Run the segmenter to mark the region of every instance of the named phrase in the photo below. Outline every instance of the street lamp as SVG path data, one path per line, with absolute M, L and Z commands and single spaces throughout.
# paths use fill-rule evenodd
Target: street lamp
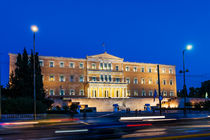
M 185 69 L 185 65 L 184 56 L 185 51 L 190 50 L 192 49 L 192 45 L 187 45 L 185 49 L 183 51 L 183 72 L 181 69 L 180 73 L 183 73 L 183 77 L 184 83 L 183 87 L 184 97 L 184 115 L 186 115 L 186 100 L 187 92 L 185 80 L 185 73 L 190 71 L 187 69 Z
M 33 70 L 34 78 L 34 120 L 36 120 L 36 86 L 35 81 L 36 83 L 36 78 L 35 63 L 35 34 L 38 30 L 38 27 L 36 25 L 32 25 L 31 28 L 31 29 L 33 32 L 33 55 L 34 53 L 33 57 L 34 61 L 33 59 L 33 64 L 34 72 Z

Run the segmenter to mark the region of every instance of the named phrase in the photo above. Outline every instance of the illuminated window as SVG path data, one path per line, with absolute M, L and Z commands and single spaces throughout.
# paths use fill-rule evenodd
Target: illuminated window
M 79 82 L 84 82 L 84 77 L 82 76 L 80 76 Z
M 126 83 L 130 84 L 130 78 L 126 78 Z
M 173 74 L 173 72 L 172 68 L 169 68 L 169 74 Z
M 145 79 L 143 78 L 141 78 L 141 84 L 145 84 Z
M 64 89 L 60 89 L 60 94 L 61 96 L 65 95 L 65 93 Z
M 146 91 L 144 90 L 142 90 L 142 96 L 146 96 Z
M 125 71 L 130 71 L 130 67 L 128 66 L 126 66 L 125 69 Z
M 54 61 L 50 61 L 49 66 L 50 67 L 54 67 Z
M 103 63 L 100 63 L 100 69 L 103 69 Z
M 49 80 L 50 81 L 55 81 L 55 76 L 54 75 L 50 75 Z
M 133 67 L 133 71 L 136 72 L 137 72 L 137 67 L 135 67 L 137 66 Z
M 170 91 L 170 96 L 174 96 L 174 92 L 172 91 Z
M 60 62 L 60 67 L 63 68 L 64 66 L 64 62 Z
M 149 74 L 150 73 L 152 72 L 152 68 L 149 67 L 148 70 Z
M 136 90 L 134 90 L 134 96 L 138 96 L 138 91 Z
M 74 68 L 75 66 L 74 62 L 70 62 L 69 65 L 70 68 Z
M 82 68 L 80 69 L 84 68 L 84 64 L 82 63 L 80 63 L 79 68 Z
M 153 96 L 153 91 L 151 89 L 149 92 L 149 96 Z
M 163 96 L 167 96 L 167 91 L 163 91 Z
M 94 63 L 92 63 L 92 69 L 96 69 L 96 64 Z
M 62 82 L 66 81 L 65 80 L 65 77 L 62 75 L 60 75 L 59 81 Z
M 70 89 L 70 95 L 75 95 L 75 90 L 74 89 Z
M 130 91 L 131 90 L 127 90 L 127 96 L 131 96 Z
M 145 70 L 143 66 L 141 69 L 141 72 L 144 72 Z
M 54 94 L 54 90 L 52 89 L 50 89 L 50 96 L 53 96 Z
M 43 67 L 44 65 L 44 61 L 43 60 L 39 60 L 40 66 Z
M 138 79 L 136 78 L 134 78 L 134 84 L 138 84 Z
M 84 90 L 82 88 L 80 91 L 80 95 L 83 96 L 84 96 Z
M 164 68 L 162 68 L 162 73 L 166 73 L 166 69 Z
M 148 83 L 151 84 L 152 84 L 152 78 L 151 80 L 150 78 Z

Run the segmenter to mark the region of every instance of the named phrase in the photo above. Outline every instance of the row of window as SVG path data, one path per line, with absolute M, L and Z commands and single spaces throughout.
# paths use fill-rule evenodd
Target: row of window
M 99 68 L 103 70 L 112 70 L 112 64 L 110 63 L 100 63 L 100 67 Z M 49 67 L 55 67 L 54 62 L 55 61 L 50 61 L 49 63 Z M 75 68 L 75 64 L 74 62 L 70 62 L 69 65 L 70 68 Z M 79 63 L 79 68 L 83 69 L 84 67 L 84 63 L 82 62 Z M 91 69 L 96 69 L 96 63 L 92 63 L 91 65 Z M 133 70 L 134 72 L 138 72 L 138 68 L 137 66 L 133 66 Z M 152 73 L 153 71 L 151 67 L 148 67 L 147 70 L 147 72 Z M 130 71 L 130 66 L 126 66 L 125 69 L 125 71 Z M 146 72 L 144 67 L 141 67 L 140 70 L 140 72 Z M 161 72 L 164 73 L 166 73 L 166 68 L 161 68 Z M 42 60 L 40 60 L 40 66 L 44 66 L 44 61 Z M 169 68 L 169 74 L 173 74 L 173 69 L 171 68 Z M 63 68 L 64 66 L 64 62 L 60 62 L 60 67 Z M 119 67 L 117 64 L 115 67 L 116 72 L 117 71 L 119 71 Z M 155 69 L 155 72 L 157 72 L 157 69 Z
M 114 81 L 113 78 L 110 76 L 112 75 L 101 75 L 100 77 L 100 81 L 110 82 L 113 81 L 118 82 L 116 83 L 122 82 L 121 79 L 122 78 L 114 78 Z M 70 75 L 69 80 L 71 82 L 76 82 L 75 77 L 74 75 Z M 61 82 L 65 82 L 66 80 L 64 76 L 65 75 L 60 75 L 59 80 Z M 97 77 L 93 76 L 94 77 L 90 77 L 89 80 L 90 81 L 96 82 L 97 81 Z M 55 81 L 55 77 L 54 75 L 50 75 L 49 80 L 50 81 Z M 84 76 L 81 75 L 79 78 L 79 82 L 84 82 Z M 139 83 L 138 78 L 134 78 L 133 83 L 133 84 L 137 84 Z M 142 84 L 146 84 L 146 82 L 144 78 L 141 78 L 141 79 L 140 83 Z M 167 85 L 167 80 L 163 79 L 162 82 L 163 85 Z M 126 79 L 126 83 L 130 84 L 131 82 L 130 83 L 130 79 L 128 76 Z M 173 85 L 173 81 L 171 78 L 169 81 L 169 85 Z M 149 79 L 148 82 L 148 84 L 153 84 L 153 83 L 152 79 Z M 156 80 L 156 84 L 158 84 L 158 80 Z
M 61 97 L 62 96 L 67 95 L 67 92 L 66 94 L 64 89 L 60 89 L 59 93 Z M 55 95 L 54 89 L 50 89 L 49 92 L 50 97 L 51 96 Z M 75 95 L 75 90 L 74 89 L 70 89 L 69 91 L 69 95 Z M 84 96 L 84 91 L 82 88 L 79 92 L 79 94 L 80 96 Z
M 65 82 L 66 80 L 66 79 L 64 75 L 60 75 L 59 80 L 61 82 Z M 74 75 L 70 75 L 69 80 L 71 82 L 76 82 L 75 77 Z M 55 81 L 55 76 L 54 75 L 50 75 L 49 77 L 49 81 Z M 79 82 L 84 82 L 84 76 L 81 75 L 79 78 Z
M 134 78 L 133 83 L 134 84 L 138 84 L 139 83 L 138 78 Z M 142 84 L 146 84 L 146 80 L 143 78 L 142 77 L 140 83 Z M 167 85 L 167 80 L 163 79 L 162 82 L 163 85 Z M 126 83 L 130 84 L 130 79 L 128 76 L 126 79 Z M 173 81 L 171 78 L 169 81 L 169 85 L 173 85 Z M 153 84 L 153 83 L 152 79 L 149 79 L 148 82 L 148 84 Z M 156 84 L 158 84 L 158 80 L 156 80 Z
M 139 90 L 134 90 L 133 95 L 134 96 L 140 96 L 139 92 L 137 91 Z M 153 90 L 149 90 L 148 95 L 149 96 L 154 96 Z M 147 91 L 143 90 L 142 89 L 141 96 L 147 96 L 146 92 Z M 167 91 L 163 91 L 162 94 L 162 96 L 168 96 Z M 169 96 L 174 96 L 174 92 L 172 91 L 170 91 L 169 94 Z M 127 92 L 128 96 L 131 96 L 131 94 L 129 90 Z
M 59 94 L 60 92 L 60 96 L 68 95 L 67 94 L 67 92 L 66 94 L 64 89 L 60 89 Z M 50 89 L 49 91 L 49 95 L 51 96 L 55 95 L 55 93 L 53 89 Z M 134 90 L 133 95 L 134 96 L 140 96 L 139 92 L 137 91 L 139 90 Z M 69 94 L 70 95 L 75 95 L 75 91 L 74 89 L 70 89 Z M 81 96 L 84 96 L 84 91 L 82 88 L 79 92 L 80 97 Z M 153 91 L 154 90 L 149 90 L 148 95 L 149 96 L 154 96 Z M 147 96 L 146 91 L 144 90 L 142 90 L 142 92 L 141 96 Z M 163 91 L 162 96 L 168 96 L 167 91 Z M 169 94 L 169 96 L 174 96 L 174 92 L 172 91 L 170 91 Z M 94 97 L 97 97 L 96 93 L 96 89 L 95 91 L 92 91 Z M 108 97 L 108 91 L 105 91 L 104 96 L 107 97 Z M 130 90 L 128 90 L 127 93 L 128 96 L 131 96 Z M 119 97 L 119 93 L 120 92 L 116 91 L 116 97 Z

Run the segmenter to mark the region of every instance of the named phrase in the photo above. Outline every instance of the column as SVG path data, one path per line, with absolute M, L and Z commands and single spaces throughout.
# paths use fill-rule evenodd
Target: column
M 124 88 L 122 88 L 122 98 L 124 98 L 125 97 L 124 92 Z
M 125 97 L 127 97 L 127 88 L 125 88 Z
M 114 88 L 111 88 L 110 91 L 110 96 L 112 99 L 112 89 Z
M 88 98 L 90 98 L 90 88 L 88 88 Z
M 99 87 L 97 88 L 98 92 L 98 99 L 99 97 Z
M 114 88 L 114 98 L 116 98 L 116 88 Z
M 102 93 L 102 97 L 104 97 L 104 93 L 103 92 L 104 92 L 104 88 L 102 88 Z

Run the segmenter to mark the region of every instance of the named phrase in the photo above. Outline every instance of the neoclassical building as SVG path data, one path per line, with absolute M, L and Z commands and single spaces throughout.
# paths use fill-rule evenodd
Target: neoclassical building
M 39 57 L 42 70 L 44 87 L 49 97 L 56 98 L 98 98 L 153 98 L 154 93 L 155 89 L 157 92 L 158 90 L 157 64 L 144 63 L 130 62 L 125 62 L 123 58 L 120 58 L 112 55 L 105 52 L 101 54 L 88 56 L 84 59 L 80 58 L 73 58 L 58 57 L 42 56 Z M 175 66 L 171 65 L 160 65 L 160 74 L 161 90 L 164 98 L 168 98 L 177 97 L 176 88 L 176 81 Z M 10 73 L 14 70 L 17 54 L 9 54 L 10 58 Z

